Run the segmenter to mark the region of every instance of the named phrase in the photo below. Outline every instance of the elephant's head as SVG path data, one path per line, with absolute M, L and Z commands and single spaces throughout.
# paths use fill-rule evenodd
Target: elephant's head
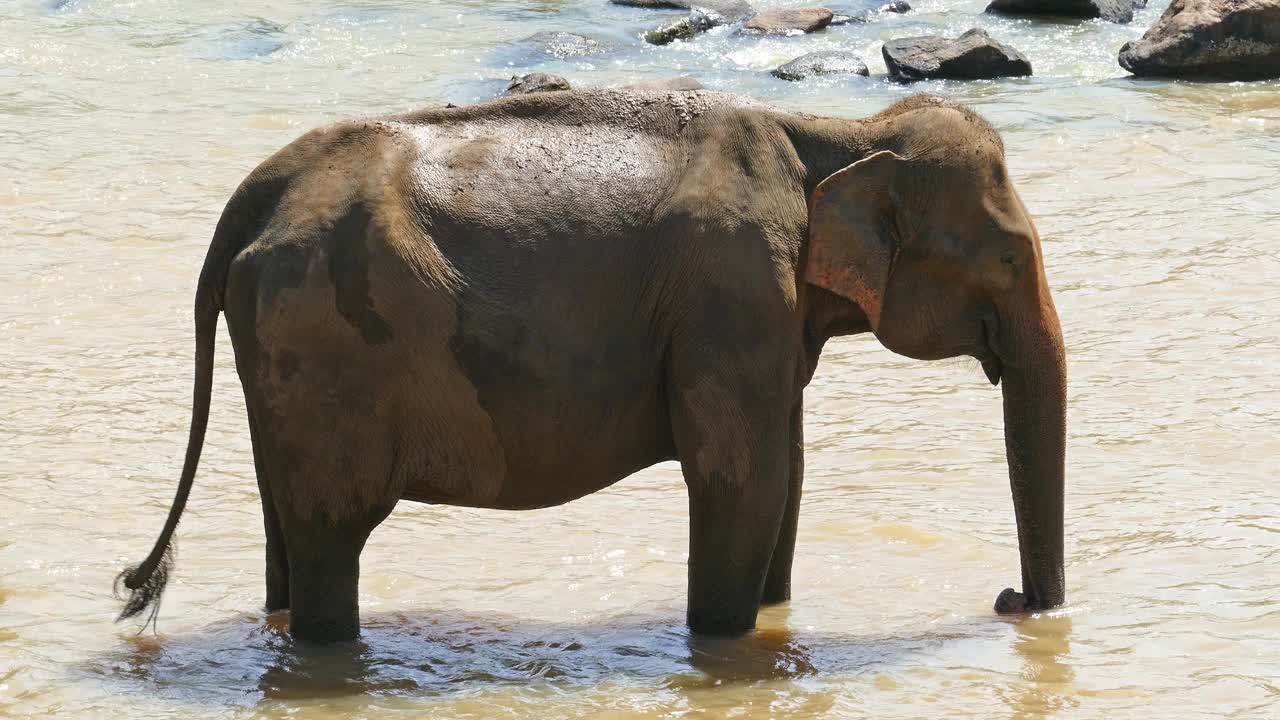
M 917 359 L 939 359 L 967 355 L 978 358 L 992 384 L 1003 384 L 1006 449 L 1020 545 L 1023 593 L 1004 592 L 996 610 L 1044 609 L 1064 603 L 1063 528 L 1066 373 L 1060 326 L 1043 267 L 1037 230 L 1008 177 L 1000 136 L 983 120 L 963 109 L 934 103 L 871 120 L 865 127 L 871 154 L 822 180 L 810 198 L 806 280 L 859 305 L 879 341 L 891 351 Z

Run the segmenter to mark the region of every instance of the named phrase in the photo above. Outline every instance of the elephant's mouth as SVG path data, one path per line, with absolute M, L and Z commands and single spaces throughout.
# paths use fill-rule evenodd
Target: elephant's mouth
M 979 361 L 988 379 L 993 386 L 998 386 L 1002 376 L 1003 364 L 992 348 L 995 341 L 995 331 L 998 326 L 996 317 L 983 317 L 981 321 L 981 330 L 982 346 L 975 356 Z
M 980 358 L 979 360 L 986 375 L 993 386 L 998 386 L 1002 375 L 1003 366 L 1000 360 L 993 355 L 989 355 L 984 358 Z

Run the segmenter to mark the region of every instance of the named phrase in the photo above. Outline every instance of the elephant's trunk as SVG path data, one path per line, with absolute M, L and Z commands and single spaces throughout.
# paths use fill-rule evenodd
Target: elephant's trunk
M 1011 345 L 1015 350 L 1002 371 L 1007 461 L 1016 516 L 1021 564 L 1023 592 L 1014 608 L 1002 594 L 1004 609 L 1042 610 L 1060 605 L 1065 601 L 1064 559 L 1064 486 L 1066 383 L 1065 354 L 1059 322 L 1051 300 L 1045 293 L 1035 317 L 1014 325 Z

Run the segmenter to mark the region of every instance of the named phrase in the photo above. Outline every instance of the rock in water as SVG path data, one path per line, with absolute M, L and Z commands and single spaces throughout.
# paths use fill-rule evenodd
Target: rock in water
M 1248 80 L 1280 77 L 1280 0 L 1174 0 L 1161 17 L 1138 41 L 1129 41 L 1120 49 L 1119 62 L 1124 69 L 1141 76 L 1190 77 L 1231 80 Z
M 558 58 L 563 58 L 588 55 L 604 51 L 605 47 L 602 43 L 589 37 L 574 33 L 559 31 L 541 31 L 523 40 L 523 44 L 530 45 Z
M 1032 74 L 1031 64 L 1019 52 L 994 40 L 983 30 L 971 29 L 954 40 L 936 36 L 914 37 L 885 41 L 882 50 L 883 57 L 893 79 L 903 82 L 931 79 L 984 79 L 1011 76 L 1026 76 Z
M 1127 23 L 1132 21 L 1135 10 L 1146 7 L 1147 0 L 994 0 L 986 7 L 986 12 L 1018 16 L 1035 15 L 1042 15 L 1084 18 L 1097 18 L 1116 23 Z
M 773 8 L 760 13 L 750 18 L 743 27 L 744 32 L 763 34 L 794 34 L 809 33 L 828 27 L 835 14 L 829 9 L 817 7 L 808 8 Z
M 706 12 L 700 9 L 692 10 L 688 17 L 667 25 L 645 33 L 643 37 L 648 43 L 656 45 L 665 45 L 679 39 L 689 39 L 712 28 L 724 23 L 724 19 L 715 14 Z
M 796 58 L 772 71 L 773 75 L 784 80 L 793 81 L 802 80 L 815 75 L 844 74 L 869 75 L 869 71 L 865 63 L 858 55 L 847 51 L 836 50 L 809 53 Z
M 864 7 L 857 9 L 850 8 L 844 5 L 833 9 L 835 16 L 830 24 L 834 26 L 852 23 L 867 23 L 873 21 L 877 15 L 884 13 L 907 13 L 912 7 L 904 0 L 890 0 L 886 3 L 879 0 L 873 0 L 864 4 Z
M 694 78 L 687 76 L 680 76 L 665 79 L 642 81 L 624 86 L 628 89 L 644 91 L 655 91 L 662 92 L 703 90 L 704 86 Z
M 527 75 L 513 77 L 505 91 L 507 95 L 517 95 L 551 91 L 570 90 L 570 85 L 567 79 L 557 75 L 544 73 L 532 73 Z
M 727 22 L 732 22 L 744 19 L 754 14 L 754 10 L 750 4 L 744 0 L 610 0 L 613 4 L 636 7 L 663 9 L 683 9 L 687 10 L 702 9 L 723 18 Z

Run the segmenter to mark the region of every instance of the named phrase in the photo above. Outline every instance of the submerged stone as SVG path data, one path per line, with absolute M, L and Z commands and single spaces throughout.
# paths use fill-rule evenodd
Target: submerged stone
M 879 0 L 873 0 L 861 8 L 852 8 L 842 5 L 832 10 L 835 14 L 830 24 L 834 26 L 852 23 L 865 23 L 874 21 L 879 14 L 886 13 L 894 13 L 899 14 L 908 12 L 911 8 L 910 4 L 904 0 L 890 0 L 886 3 Z
M 561 31 L 541 31 L 521 40 L 520 44 L 527 45 L 559 58 L 583 56 L 602 52 L 607 48 L 604 44 L 592 38 L 580 34 Z
M 200 55 L 207 60 L 243 60 L 266 57 L 284 48 L 290 44 L 285 26 L 265 19 L 255 19 L 245 23 L 216 31 L 207 36 L 201 43 L 205 46 Z
M 570 85 L 568 80 L 560 76 L 546 73 L 532 73 L 522 76 L 513 76 L 504 93 L 511 95 L 517 95 L 553 91 L 570 90 Z
M 784 80 L 795 81 L 818 75 L 843 74 L 869 75 L 869 71 L 864 61 L 856 53 L 840 50 L 807 53 L 771 71 L 773 75 Z

